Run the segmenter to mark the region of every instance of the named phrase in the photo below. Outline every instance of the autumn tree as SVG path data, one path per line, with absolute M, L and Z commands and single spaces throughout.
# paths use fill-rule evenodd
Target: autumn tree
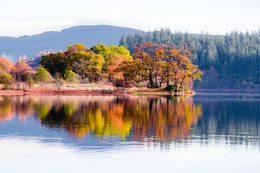
M 1 57 L 0 58 L 0 71 L 8 72 L 8 73 L 13 70 L 14 70 L 15 63 L 13 63 L 13 62 Z
M 75 54 L 73 58 L 75 60 L 72 65 L 72 69 L 82 77 L 83 79 L 88 78 L 90 82 L 91 81 L 95 81 L 94 82 L 98 81 L 102 74 L 102 68 L 104 63 L 104 59 L 102 55 L 98 54 L 95 54 L 91 52 L 79 52 Z
M 162 45 L 163 47 L 162 46 L 164 53 L 163 52 L 163 57 L 166 61 L 166 65 L 165 63 L 164 66 L 163 71 L 167 77 L 167 87 L 169 87 L 169 81 L 173 82 L 174 86 L 179 87 L 183 87 L 184 83 L 188 82 L 192 80 L 196 80 L 201 81 L 200 77 L 203 73 L 198 69 L 198 66 L 193 64 L 189 58 L 191 55 L 191 53 L 187 46 L 187 44 L 185 43 L 177 45 L 171 45 L 169 41 L 166 45 Z
M 190 83 L 194 80 L 201 80 L 200 75 L 201 77 L 202 73 L 198 68 L 198 66 L 193 64 L 189 58 L 191 53 L 187 47 L 183 46 L 186 43 L 182 43 L 178 45 L 171 45 L 170 42 L 166 44 L 157 44 L 149 42 L 145 42 L 147 43 L 134 44 L 133 49 L 134 53 L 133 54 L 134 60 L 126 61 L 122 62 L 117 70 L 123 72 L 123 75 L 126 80 L 137 80 L 137 84 L 141 80 L 145 79 L 149 81 L 149 87 L 153 88 L 157 87 L 161 87 L 163 83 L 167 83 L 167 88 L 169 88 L 169 82 L 173 83 L 175 89 L 182 88 L 186 83 Z
M 161 45 L 149 42 L 144 43 L 134 44 L 133 51 L 134 49 L 133 57 L 136 59 L 140 59 L 142 63 L 142 70 L 144 71 L 144 75 L 149 81 L 149 86 L 152 88 L 154 88 L 158 86 L 157 82 L 160 68 L 161 63 L 162 59 L 163 51 L 161 48 Z
M 35 70 L 34 70 L 27 64 L 23 62 L 20 62 L 14 65 L 14 69 L 11 72 L 11 73 L 16 81 L 19 82 L 26 82 L 28 77 L 29 76 L 34 74 L 35 72 Z
M 140 82 L 144 80 L 143 73 L 143 67 L 142 63 L 140 59 L 134 59 L 136 60 L 123 61 L 118 67 L 115 71 L 118 72 L 122 72 L 123 78 L 124 76 L 125 81 L 129 81 L 136 86 L 140 86 Z
M 68 46 L 68 51 L 70 51 L 71 49 L 78 50 L 74 52 L 76 53 L 77 52 L 86 52 L 88 49 L 85 47 L 86 46 L 80 43 L 77 43 L 71 46 Z
M 8 89 L 9 88 L 11 83 L 12 83 L 12 76 L 10 74 L 3 72 L 1 73 L 0 71 L 0 84 L 3 84 L 4 88 L 4 89 Z
M 111 46 L 107 46 L 103 44 L 99 44 L 99 45 L 92 46 L 90 50 L 94 52 L 95 54 L 99 54 L 103 56 L 104 58 L 104 64 L 102 70 L 104 72 L 106 72 L 110 69 L 116 66 L 121 62 L 125 60 L 131 60 L 132 58 L 129 51 L 123 46 L 117 46 L 113 45 Z M 108 67 L 111 66 L 113 67 Z
M 117 71 L 116 70 L 123 61 L 127 61 L 132 60 L 132 56 L 131 56 L 129 51 L 123 46 L 117 46 L 113 45 L 111 46 L 107 46 L 103 44 L 92 46 L 90 50 L 94 52 L 95 54 L 99 54 L 103 56 L 104 58 L 104 63 L 102 69 L 102 73 L 112 82 L 116 79 L 123 78 L 121 72 Z
M 150 41 L 153 42 L 166 44 L 169 40 L 172 44 L 187 43 L 192 54 L 189 58 L 192 62 L 194 64 L 198 65 L 199 69 L 206 71 L 202 78 L 204 82 L 195 82 L 195 87 L 200 88 L 260 88 L 260 31 L 253 31 L 244 33 L 236 31 L 232 31 L 224 35 L 217 35 L 213 36 L 208 34 L 209 33 L 194 34 L 178 32 L 172 32 L 168 29 L 160 29 L 162 30 L 150 32 L 130 34 L 121 38 L 120 45 L 125 46 L 133 54 L 133 43 L 138 43 Z M 217 84 L 212 84 L 204 81 L 211 79 L 211 74 L 206 72 L 213 68 L 214 68 L 219 76 L 219 79 L 212 79 L 217 81 Z
M 117 55 L 116 57 L 115 55 L 113 62 L 109 65 L 106 67 L 106 71 L 108 76 L 108 79 L 112 82 L 116 79 L 121 79 L 123 78 L 122 73 L 116 70 L 119 66 L 124 60 L 124 57 Z

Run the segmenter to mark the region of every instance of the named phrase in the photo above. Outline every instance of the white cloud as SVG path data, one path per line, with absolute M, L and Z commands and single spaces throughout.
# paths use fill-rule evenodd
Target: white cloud
M 162 27 L 168 27 L 174 30 L 188 31 L 195 33 L 199 33 L 203 31 L 211 33 L 224 33 L 233 29 L 243 30 L 247 29 L 252 30 L 257 30 L 260 26 L 258 21 L 260 14 L 259 6 L 257 4 L 260 0 L 220 0 L 216 1 L 198 0 L 197 1 L 189 0 L 178 1 L 172 0 L 151 1 L 145 0 L 146 1 L 135 0 L 122 2 L 118 0 L 104 1 L 105 0 L 91 2 L 80 0 L 71 1 L 67 0 L 61 1 L 55 1 L 49 0 L 41 1 L 23 0 L 25 1 L 12 0 L 2 2 L 0 9 L 0 19 L 1 25 L 0 32 L 0 36 L 18 36 L 26 34 L 29 35 L 40 33 L 47 30 L 60 30 L 66 27 L 77 25 L 84 25 L 107 24 L 121 26 L 132 27 L 137 29 L 148 30 L 160 29 Z

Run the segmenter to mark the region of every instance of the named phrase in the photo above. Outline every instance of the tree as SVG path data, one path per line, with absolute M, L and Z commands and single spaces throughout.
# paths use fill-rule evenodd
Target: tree
M 166 68 L 165 71 L 167 78 L 167 86 L 169 86 L 169 81 L 173 82 L 176 87 L 183 87 L 184 83 L 189 81 L 193 79 L 196 80 L 201 81 L 200 77 L 203 73 L 199 70 L 197 65 L 192 64 L 191 60 L 188 58 L 191 56 L 191 52 L 188 50 L 187 45 L 186 43 L 180 44 L 176 46 L 177 45 L 171 45 L 169 41 L 168 44 L 163 46 L 164 51 L 163 56 L 167 63 L 164 67 Z
M 33 76 L 33 80 L 37 83 L 46 82 L 51 82 L 52 78 L 52 77 L 47 70 L 43 67 L 39 67 L 37 71 Z
M 62 79 L 62 75 L 60 73 L 56 73 L 54 76 L 53 85 L 54 83 L 54 86 L 58 89 L 56 90 L 60 90 L 63 84 L 64 84 L 64 80 Z
M 30 89 L 33 85 L 34 83 L 33 77 L 30 75 L 28 76 L 26 81 L 29 86 Z
M 35 70 L 34 70 L 27 64 L 23 62 L 20 62 L 14 65 L 14 69 L 11 72 L 11 73 L 16 81 L 19 82 L 26 82 L 26 81 L 28 77 L 28 76 L 33 75 L 35 72 Z
M 8 73 L 13 70 L 14 70 L 15 63 L 13 63 L 13 62 L 8 60 L 1 57 L 0 58 L 0 71 L 8 72 Z
M 117 55 L 114 59 L 112 63 L 106 67 L 106 71 L 108 76 L 108 79 L 112 82 L 116 79 L 122 79 L 123 77 L 121 72 L 120 71 L 116 71 L 116 70 L 123 61 L 124 57 Z
M 78 52 L 78 53 L 74 55 L 73 59 L 75 60 L 72 65 L 72 69 L 77 73 L 84 79 L 87 77 L 88 77 L 90 81 L 98 81 L 101 76 L 102 72 L 102 68 L 104 63 L 104 59 L 102 55 L 89 52 Z
M 78 81 L 76 73 L 75 73 L 71 70 L 66 70 L 64 74 L 64 80 L 68 83 L 78 83 Z
M 104 57 L 109 56 L 110 50 L 111 49 L 107 46 L 103 44 L 98 44 L 100 45 L 96 45 L 90 48 L 91 51 L 97 54 L 100 54 L 104 56 Z
M 63 75 L 65 71 L 66 70 L 71 68 L 73 61 L 63 53 L 61 52 L 58 53 L 52 53 L 42 56 L 42 60 L 39 62 L 41 66 L 43 66 L 51 75 L 55 75 L 57 73 L 61 73 Z
M 193 64 L 198 65 L 199 69 L 206 71 L 213 67 L 220 76 L 219 81 L 220 85 L 203 85 L 206 87 L 213 87 L 217 88 L 221 87 L 229 88 L 227 87 L 238 88 L 249 87 L 260 88 L 260 58 L 259 54 L 260 44 L 260 32 L 252 31 L 251 33 L 247 32 L 245 33 L 234 31 L 223 36 L 222 35 L 218 36 L 218 35 L 213 36 L 208 34 L 201 33 L 200 35 L 178 32 L 173 33 L 167 29 L 163 29 L 158 31 L 143 33 L 133 34 L 122 37 L 120 44 L 128 48 L 132 54 L 134 52 L 133 47 L 133 43 L 144 43 L 148 41 L 165 44 L 169 41 L 174 45 L 187 43 L 187 48 L 188 46 L 191 53 L 189 57 Z M 196 81 L 195 87 L 202 86 Z
M 3 84 L 4 88 L 4 89 L 8 89 L 9 88 L 11 83 L 12 83 L 12 76 L 10 74 L 6 73 L 0 73 L 0 84 Z
M 90 50 L 94 52 L 95 54 L 99 54 L 103 56 L 104 58 L 104 63 L 102 69 L 102 71 L 106 73 L 108 69 L 107 67 L 112 65 L 112 66 L 116 65 L 115 61 L 120 61 L 121 57 L 124 60 L 131 60 L 132 58 L 129 51 L 123 46 L 117 46 L 113 45 L 111 46 L 107 46 L 103 44 L 99 44 L 99 45 L 92 46 Z
M 75 54 L 79 52 L 90 52 L 90 50 L 85 47 L 86 46 L 80 43 L 77 43 L 71 46 L 68 46 L 68 50 L 69 51 L 65 52 L 66 56 L 74 55 Z
M 141 60 L 143 67 L 144 75 L 148 78 L 150 87 L 153 88 L 158 86 L 157 81 L 159 73 L 160 66 L 162 59 L 163 51 L 160 46 L 162 46 L 154 43 L 148 42 L 144 43 L 134 44 L 133 51 L 134 49 L 133 57 Z
M 72 67 L 73 71 L 74 71 L 82 78 L 80 79 L 84 79 L 86 78 L 88 74 L 87 67 L 89 64 L 90 63 L 83 58 L 82 58 L 78 60 L 74 62 L 73 61 Z
M 125 81 L 131 81 L 136 87 L 140 86 L 140 82 L 144 80 L 143 73 L 143 67 L 142 63 L 140 59 L 134 59 L 136 60 L 123 61 L 118 67 L 115 71 L 116 72 L 122 72 L 123 78 L 124 76 Z
M 169 83 L 172 82 L 175 88 L 183 88 L 184 84 L 189 83 L 194 79 L 197 80 L 201 80 L 200 75 L 201 77 L 202 73 L 198 68 L 198 66 L 193 64 L 189 58 L 191 55 L 191 53 L 187 47 L 186 48 L 187 44 L 181 43 L 178 45 L 173 45 L 169 42 L 166 44 L 156 44 L 149 42 L 144 43 L 134 44 L 133 51 L 134 49 L 133 57 L 136 59 L 133 61 L 124 61 L 118 70 L 123 72 L 123 76 L 127 79 L 134 79 L 133 76 L 137 77 L 141 76 L 149 80 L 149 84 L 151 88 L 162 86 L 162 83 L 167 82 L 167 88 L 169 88 Z M 133 63 L 137 68 L 133 68 Z

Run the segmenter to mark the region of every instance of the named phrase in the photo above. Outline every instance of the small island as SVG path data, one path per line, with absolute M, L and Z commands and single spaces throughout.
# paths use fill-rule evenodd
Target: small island
M 173 96 L 182 95 L 192 95 L 196 93 L 191 90 L 194 80 L 201 81 L 202 72 L 198 68 L 198 66 L 193 64 L 189 58 L 191 53 L 186 43 L 182 43 L 175 45 L 169 42 L 166 44 L 159 44 L 148 42 L 143 43 L 134 43 L 132 55 L 124 46 L 107 46 L 103 44 L 95 45 L 88 50 L 83 44 L 79 43 L 69 46 L 67 51 L 59 51 L 58 53 L 50 52 L 43 54 L 37 59 L 33 60 L 36 64 L 33 68 L 25 62 L 19 62 L 15 64 L 5 59 L 0 58 L 0 80 L 1 88 L 0 95 L 22 95 L 26 94 L 39 95 L 85 95 L 108 94 L 161 95 L 169 95 Z

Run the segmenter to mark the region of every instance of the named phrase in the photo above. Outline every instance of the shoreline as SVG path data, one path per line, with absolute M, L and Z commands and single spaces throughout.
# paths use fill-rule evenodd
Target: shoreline
M 195 92 L 260 92 L 260 89 L 233 89 L 231 88 L 232 89 L 225 88 L 227 89 L 223 88 L 225 89 L 221 88 L 223 89 L 194 89 Z
M 195 94 L 195 92 L 193 91 L 184 91 L 174 92 L 174 95 L 169 92 L 163 91 L 160 89 L 138 89 L 134 88 L 136 89 L 122 90 L 118 90 L 120 91 L 114 90 L 89 90 L 69 89 L 63 89 L 59 90 L 55 89 L 35 89 L 15 90 L 0 90 L 0 96 L 20 96 L 27 95 L 48 96 L 57 96 L 61 95 L 70 96 L 79 96 L 100 95 L 135 95 L 142 96 L 146 95 L 167 96 L 191 96 Z

